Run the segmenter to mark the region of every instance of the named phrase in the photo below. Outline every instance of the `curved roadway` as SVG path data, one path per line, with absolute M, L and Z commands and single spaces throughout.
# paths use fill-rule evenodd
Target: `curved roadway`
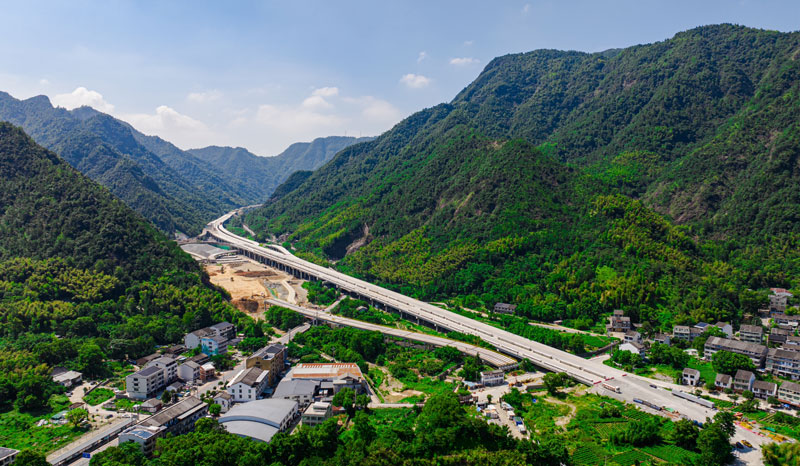
M 344 317 L 322 311 L 305 308 L 285 301 L 274 299 L 267 299 L 268 303 L 293 310 L 308 317 L 350 327 L 358 328 L 363 330 L 374 331 L 404 339 L 428 344 L 439 347 L 446 346 L 453 347 L 466 354 L 478 357 L 485 362 L 495 367 L 503 368 L 514 365 L 516 361 L 511 357 L 483 348 L 471 344 L 437 336 L 390 327 Z

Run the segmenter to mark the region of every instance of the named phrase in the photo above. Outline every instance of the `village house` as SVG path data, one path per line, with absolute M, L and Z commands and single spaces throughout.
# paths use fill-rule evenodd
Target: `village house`
M 696 337 L 701 335 L 704 332 L 700 329 L 695 327 L 681 325 L 673 327 L 673 338 L 680 339 L 688 341 L 693 341 Z
M 772 316 L 773 321 L 778 325 L 784 326 L 788 326 L 793 329 L 797 327 L 800 322 L 800 315 L 789 315 L 782 313 L 777 313 Z
M 642 342 L 642 334 L 634 330 L 630 330 L 625 333 L 624 337 L 624 341 L 627 342 L 633 342 L 641 344 Z
M 489 386 L 502 385 L 504 382 L 504 372 L 501 370 L 494 370 L 490 371 L 480 372 L 481 383 L 485 386 Z
M 694 369 L 690 368 L 684 368 L 682 375 L 682 381 L 684 385 L 696 386 L 700 384 L 700 374 L 699 370 Z
M 618 351 L 628 351 L 632 353 L 637 354 L 643 358 L 645 357 L 646 353 L 645 347 L 640 343 L 629 341 L 630 342 L 625 342 L 618 346 Z
M 516 310 L 517 305 L 505 303 L 496 303 L 493 309 L 494 313 L 505 314 L 509 314 L 514 315 Z
M 727 374 L 720 373 L 716 375 L 715 383 L 715 387 L 720 390 L 729 389 L 732 387 L 732 377 Z
M 717 322 L 714 326 L 720 330 L 725 334 L 727 338 L 732 338 L 733 336 L 733 329 L 730 323 L 719 321 L 721 322 Z
M 765 369 L 775 375 L 796 380 L 800 379 L 800 352 L 796 351 L 778 348 L 773 348 L 768 350 L 766 361 Z
M 631 329 L 631 322 L 630 317 L 624 316 L 624 312 L 621 310 L 614 310 L 612 315 L 609 318 L 609 322 L 606 327 L 608 332 L 626 332 Z
M 793 382 L 783 382 L 778 390 L 777 398 L 783 403 L 791 405 L 795 407 L 800 407 L 800 384 Z
M 756 380 L 755 376 L 752 372 L 740 369 L 736 373 L 733 380 L 733 389 L 739 392 L 748 391 L 752 391 L 753 385 Z
M 777 386 L 775 383 L 763 381 L 755 381 L 753 384 L 752 391 L 757 398 L 764 399 L 777 395 Z
M 770 329 L 770 333 L 768 337 L 768 345 L 781 345 L 786 343 L 787 337 L 791 335 L 791 330 L 775 327 Z
M 220 411 L 222 413 L 227 413 L 233 404 L 231 395 L 228 392 L 224 391 L 215 395 L 213 399 L 214 403 L 219 404 L 221 408 Z
M 665 333 L 656 333 L 653 338 L 654 342 L 666 345 L 670 345 L 671 339 L 670 335 Z
M 761 344 L 763 340 L 764 329 L 760 326 L 752 325 L 741 325 L 739 333 L 739 337 L 742 341 Z

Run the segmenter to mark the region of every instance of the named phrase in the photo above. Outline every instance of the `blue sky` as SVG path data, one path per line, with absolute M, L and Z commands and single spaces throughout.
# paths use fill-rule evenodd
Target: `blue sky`
M 124 119 L 146 133 L 159 135 L 185 149 L 213 144 L 243 146 L 260 155 L 275 155 L 293 142 L 335 134 L 376 135 L 417 110 L 450 100 L 495 56 L 544 48 L 596 51 L 667 39 L 679 31 L 702 25 L 725 22 L 783 31 L 800 30 L 800 1 L 484 1 L 299 1 L 270 2 L 86 1 L 63 2 L 24 1 L 4 4 L 0 23 L 0 89 L 22 98 L 44 93 L 56 104 L 70 108 L 84 103 Z

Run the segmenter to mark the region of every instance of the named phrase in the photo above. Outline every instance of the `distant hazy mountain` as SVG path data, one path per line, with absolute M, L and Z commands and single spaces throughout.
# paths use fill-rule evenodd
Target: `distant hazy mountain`
M 252 202 L 263 202 L 272 194 L 276 187 L 288 179 L 292 173 L 302 170 L 313 170 L 321 166 L 341 150 L 356 143 L 369 141 L 375 138 L 364 137 L 362 138 L 335 136 L 314 139 L 311 143 L 306 142 L 293 144 L 280 154 L 273 157 L 259 157 L 243 148 L 212 146 L 186 151 L 198 158 L 211 164 L 225 175 L 240 181 L 252 198 Z
M 70 111 L 53 107 L 47 97 L 39 96 L 20 101 L 0 91 L 0 119 L 20 126 L 40 144 L 58 153 L 73 166 L 94 180 L 109 188 L 113 193 L 164 231 L 170 233 L 181 231 L 189 234 L 198 232 L 209 219 L 231 208 L 253 202 L 239 185 L 210 169 L 202 162 L 161 139 L 143 135 L 126 123 L 87 107 Z

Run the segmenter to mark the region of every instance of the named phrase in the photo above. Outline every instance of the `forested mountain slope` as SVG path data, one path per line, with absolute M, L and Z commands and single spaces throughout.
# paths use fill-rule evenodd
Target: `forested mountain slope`
M 301 250 L 339 261 L 338 268 L 389 284 L 410 284 L 406 291 L 428 298 L 458 295 L 490 306 L 497 301 L 519 302 L 522 313 L 542 318 L 597 317 L 615 307 L 624 307 L 657 325 L 684 320 L 738 319 L 759 305 L 761 297 L 746 290 L 797 284 L 800 199 L 797 195 L 800 178 L 798 128 L 800 121 L 800 35 L 722 25 L 697 28 L 658 43 L 593 54 L 544 50 L 496 58 L 454 101 L 415 113 L 376 140 L 348 148 L 305 179 L 292 180 L 297 187 L 248 215 L 245 222 L 267 235 L 290 233 L 289 239 Z
M 271 195 L 277 186 L 284 182 L 293 173 L 300 170 L 314 170 L 329 160 L 339 151 L 351 145 L 372 140 L 374 138 L 362 138 L 334 136 L 314 139 L 311 143 L 294 143 L 279 155 L 272 157 L 259 157 L 243 148 L 212 146 L 199 149 L 192 149 L 187 152 L 208 163 L 229 177 L 238 180 L 248 191 L 250 203 L 261 203 Z
M 157 345 L 179 341 L 184 332 L 223 319 L 238 320 L 239 316 L 216 291 L 203 284 L 203 274 L 194 261 L 139 215 L 123 204 L 106 189 L 84 176 L 55 154 L 39 146 L 20 129 L 8 123 L 0 123 L 0 409 L 38 410 L 46 406 L 51 395 L 61 390 L 50 378 L 51 366 L 62 365 L 81 371 L 88 377 L 100 377 L 109 374 L 106 357 L 117 359 L 134 358 L 151 353 Z M 40 429 L 32 425 L 26 429 Z
M 128 205 L 168 233 L 179 231 L 191 234 L 198 232 L 210 218 L 227 210 L 248 203 L 237 184 L 217 174 L 202 162 L 160 139 L 142 135 L 126 123 L 87 107 L 68 111 L 62 108 L 54 108 L 46 97 L 40 96 L 22 101 L 0 91 L 0 118 L 23 127 L 38 143 L 58 153 L 74 167 L 108 188 Z

